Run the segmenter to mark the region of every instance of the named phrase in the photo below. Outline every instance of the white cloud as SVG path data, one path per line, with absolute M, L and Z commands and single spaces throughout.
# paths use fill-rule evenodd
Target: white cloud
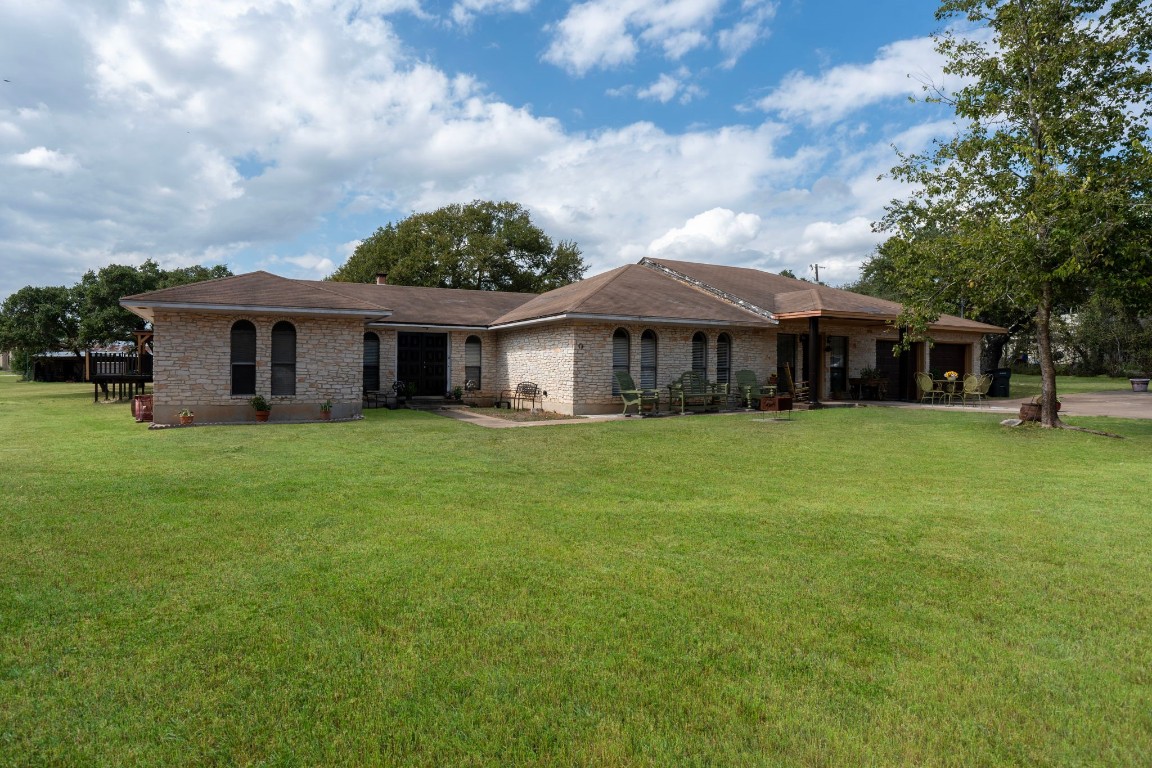
M 874 177 L 894 163 L 889 142 L 913 151 L 940 129 L 936 125 L 820 143 L 779 121 L 725 126 L 720 116 L 706 128 L 666 129 L 645 121 L 579 130 L 494 95 L 472 73 L 449 73 L 407 49 L 388 19 L 394 13 L 423 14 L 416 2 L 291 0 L 80 4 L 47 0 L 37 4 L 0 5 L 0 28 L 19 30 L 38 89 L 12 88 L 0 92 L 0 156 L 6 180 L 0 187 L 0 298 L 36 277 L 46 284 L 67 284 L 108 262 L 139 263 L 150 257 L 166 265 L 226 263 L 242 272 L 264 263 L 289 276 L 314 277 L 328 273 L 356 248 L 350 238 L 415 211 L 478 198 L 521 201 L 554 239 L 575 239 L 594 273 L 656 251 L 774 269 L 843 262 L 846 271 L 871 248 L 853 220 L 871 221 L 900 186 Z M 603 14 L 602 36 L 592 35 L 584 68 L 603 66 L 615 40 L 626 49 L 675 58 L 699 43 L 728 56 L 724 33 L 740 20 L 711 0 L 651 3 L 628 0 L 612 5 L 596 0 L 571 7 Z M 618 92 L 666 103 L 696 98 L 701 93 L 686 65 L 673 65 L 663 77 Z M 770 4 L 744 4 L 739 18 L 763 14 Z M 62 52 L 48 60 L 32 55 L 33 49 Z M 500 6 L 478 3 L 475 12 L 496 12 Z
M 816 77 L 797 72 L 786 77 L 780 87 L 758 102 L 759 108 L 791 118 L 802 119 L 812 124 L 827 124 L 841 119 L 851 113 L 883 100 L 921 94 L 923 83 L 930 82 L 941 83 L 943 60 L 936 52 L 931 37 L 897 41 L 881 48 L 873 61 L 867 64 L 849 64 L 836 66 Z
M 459 25 L 469 25 L 476 15 L 491 13 L 524 13 L 531 9 L 534 4 L 535 0 L 458 0 L 453 6 L 449 14 L 453 22 Z
M 855 217 L 840 223 L 822 221 L 812 222 L 805 227 L 798 252 L 803 257 L 822 255 L 829 258 L 833 256 L 849 256 L 867 252 L 882 238 L 872 232 L 870 219 L 862 217 Z
M 721 30 L 717 36 L 718 46 L 725 56 L 722 66 L 730 69 L 754 44 L 768 35 L 768 23 L 774 18 L 777 8 L 776 4 L 762 0 L 745 0 L 743 8 L 745 14 L 731 27 Z
M 723 256 L 734 250 L 742 249 L 751 243 L 759 233 L 761 226 L 761 217 L 751 213 L 737 213 L 725 208 L 714 208 L 690 218 L 682 227 L 672 229 L 651 243 L 648 250 L 653 254 L 675 255 L 686 258 L 706 258 L 719 255 Z
M 14 165 L 27 168 L 40 169 L 62 174 L 70 174 L 80 166 L 75 158 L 70 155 L 40 146 L 21 153 L 10 156 L 9 162 Z
M 724 0 L 661 0 L 655 3 L 644 0 L 590 0 L 572 6 L 565 17 L 551 28 L 554 38 L 543 59 L 576 74 L 583 74 L 594 68 L 611 68 L 633 61 L 643 45 L 661 49 L 666 58 L 676 60 L 693 50 L 709 45 L 712 26 Z

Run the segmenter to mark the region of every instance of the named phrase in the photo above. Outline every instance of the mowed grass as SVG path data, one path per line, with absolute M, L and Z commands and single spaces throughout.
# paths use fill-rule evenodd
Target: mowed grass
M 1152 538 L 1148 502 L 1152 422 L 1072 418 L 1072 422 L 1125 435 L 1122 441 L 1078 432 L 1004 428 L 988 413 L 867 408 L 798 413 L 790 424 L 745 414 L 490 430 L 428 414 L 374 409 L 363 422 L 155 430 L 131 421 L 127 405 L 93 405 L 86 386 L 23 384 L 0 374 L 0 763 L 7 765 L 397 765 L 401 766 L 1146 765 L 1152 748 Z

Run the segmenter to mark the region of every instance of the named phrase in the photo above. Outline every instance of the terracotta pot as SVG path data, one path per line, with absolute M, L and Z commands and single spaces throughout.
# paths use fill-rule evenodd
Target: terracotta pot
M 178 417 L 181 425 L 191 425 L 194 421 L 194 416 L 187 416 L 181 415 Z
M 255 414 L 257 422 L 267 422 L 269 419 L 270 411 L 256 411 Z
M 322 410 L 320 413 L 320 420 L 331 420 L 331 410 Z

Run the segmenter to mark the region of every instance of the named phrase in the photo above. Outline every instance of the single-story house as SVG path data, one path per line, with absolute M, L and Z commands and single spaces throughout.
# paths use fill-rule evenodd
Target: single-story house
M 749 268 L 648 258 L 540 295 L 389 285 L 384 275 L 373 284 L 294 280 L 261 271 L 124 297 L 120 303 L 153 325 L 154 411 L 158 423 L 174 423 L 178 410 L 191 407 L 202 421 L 242 422 L 254 419 L 247 400 L 256 393 L 271 399 L 273 420 L 315 419 L 320 403 L 331 400 L 335 418 L 359 415 L 364 390 L 388 389 L 395 380 L 406 382 L 410 395 L 440 396 L 470 380 L 483 391 L 496 392 L 532 380 L 545 392 L 544 408 L 567 414 L 607 413 L 620 409 L 613 370 L 627 370 L 641 387 L 663 388 L 686 370 L 699 370 L 711 381 L 732 381 L 735 370 L 752 369 L 761 381 L 789 366 L 795 378 L 810 382 L 814 401 L 844 393 L 862 368 L 877 367 L 888 377 L 890 398 L 915 398 L 914 372 L 930 369 L 978 372 L 982 336 L 1005 329 L 958 317 L 943 316 L 932 326 L 933 345 L 918 343 L 894 357 L 900 333 L 892 324 L 901 308 L 895 303 Z

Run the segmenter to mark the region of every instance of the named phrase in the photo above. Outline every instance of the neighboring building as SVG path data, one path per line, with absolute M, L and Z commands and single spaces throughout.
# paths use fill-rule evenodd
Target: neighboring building
M 157 423 L 174 421 L 177 410 L 191 407 L 203 421 L 251 421 L 247 399 L 257 392 L 273 400 L 273 420 L 313 419 L 320 402 L 332 399 L 336 418 L 360 414 L 363 390 L 387 389 L 396 380 L 405 381 L 416 396 L 440 396 L 472 379 L 482 391 L 497 392 L 528 379 L 547 392 L 543 407 L 563 413 L 586 414 L 619 410 L 612 370 L 627 369 L 640 387 L 662 388 L 686 370 L 698 369 L 711 381 L 731 381 L 736 370 L 751 369 L 763 381 L 789 364 L 798 379 L 813 380 L 814 400 L 847 391 L 849 379 L 866 367 L 878 367 L 890 379 L 889 397 L 914 398 L 914 372 L 929 369 L 978 372 L 981 338 L 1002 328 L 944 315 L 932 327 L 934 346 L 917 343 L 907 352 L 893 357 L 899 334 L 891 325 L 900 311 L 899 304 L 751 269 L 648 258 L 540 295 L 400 286 L 293 280 L 258 272 L 125 297 L 120 303 L 154 325 L 154 412 Z

